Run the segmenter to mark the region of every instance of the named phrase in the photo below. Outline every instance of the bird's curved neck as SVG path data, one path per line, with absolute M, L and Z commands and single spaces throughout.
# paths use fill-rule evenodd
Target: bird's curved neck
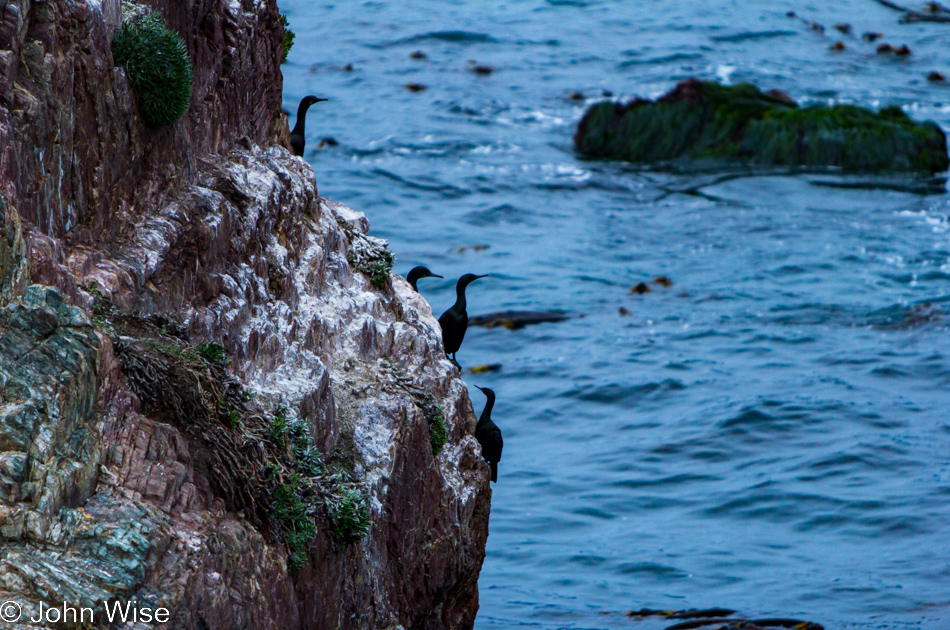
M 307 111 L 311 104 L 306 101 L 302 101 L 299 105 L 294 129 L 293 129 L 292 133 L 303 133 L 305 129 L 305 120 Z
M 485 407 L 481 415 L 479 420 L 479 424 L 491 420 L 491 414 L 494 404 L 496 398 L 492 395 L 488 395 Z
M 466 299 L 465 292 L 467 285 L 459 283 L 456 288 L 457 292 L 457 299 L 454 308 L 458 310 L 466 310 Z

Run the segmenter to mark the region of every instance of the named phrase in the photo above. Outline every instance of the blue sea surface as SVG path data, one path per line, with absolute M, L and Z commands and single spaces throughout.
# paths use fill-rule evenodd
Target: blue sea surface
M 508 310 L 565 310 L 579 317 L 520 330 L 471 328 L 457 357 L 465 367 L 502 363 L 500 372 L 464 376 L 466 382 L 496 389 L 495 418 L 505 434 L 505 449 L 493 495 L 488 551 L 481 575 L 477 628 L 659 628 L 671 623 L 625 617 L 627 610 L 730 607 L 754 617 L 799 617 L 833 628 L 950 629 L 950 195 L 916 194 L 863 177 L 844 178 L 853 188 L 827 187 L 834 177 L 772 173 L 662 173 L 618 163 L 580 160 L 572 150 L 572 133 L 586 106 L 607 98 L 657 97 L 687 77 L 781 89 L 801 103 L 849 103 L 874 108 L 894 104 L 950 130 L 950 86 L 925 80 L 931 70 L 950 75 L 950 24 L 899 24 L 899 14 L 871 0 L 814 3 L 729 1 L 465 0 L 408 3 L 279 1 L 298 37 L 284 70 L 285 107 L 292 112 L 307 93 L 331 99 L 310 109 L 306 157 L 316 170 L 320 193 L 368 214 L 374 235 L 389 239 L 400 274 L 421 263 L 447 278 L 419 283 L 437 315 L 454 301 L 454 279 L 467 272 L 492 274 L 469 288 L 469 315 Z M 911 47 L 908 59 L 876 54 L 880 42 Z M 860 39 L 865 30 L 885 36 L 873 44 Z M 641 281 L 653 289 L 641 296 L 630 292 Z M 488 76 L 471 72 L 475 64 L 494 67 Z M 850 23 L 853 36 L 835 31 L 836 23 Z M 659 275 L 672 279 L 671 288 L 652 282 Z M 485 398 L 472 387 L 477 413 Z M 805 20 L 826 26 L 822 35 Z

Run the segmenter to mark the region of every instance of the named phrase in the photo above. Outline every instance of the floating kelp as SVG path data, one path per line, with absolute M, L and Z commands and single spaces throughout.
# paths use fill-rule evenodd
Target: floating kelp
M 898 175 L 876 175 L 854 176 L 817 175 L 809 177 L 809 183 L 814 186 L 830 188 L 896 192 L 919 195 L 942 195 L 947 193 L 946 176 L 910 177 Z
M 494 363 L 496 364 L 489 364 L 472 367 L 470 371 L 473 374 L 480 374 L 499 371 L 503 368 L 502 364 Z
M 570 319 L 571 315 L 558 311 L 541 312 L 523 311 L 508 311 L 472 317 L 467 322 L 473 326 L 482 326 L 487 328 L 504 327 L 510 329 L 518 329 L 528 325 L 544 323 L 555 323 Z
M 915 123 L 898 107 L 887 107 L 876 113 L 851 105 L 800 107 L 785 94 L 777 91 L 764 93 L 750 83 L 730 87 L 694 79 L 679 83 L 674 90 L 656 101 L 637 99 L 625 105 L 611 102 L 598 103 L 587 110 L 574 135 L 575 149 L 586 157 L 619 159 L 637 163 L 659 164 L 689 161 L 741 162 L 747 165 L 804 168 L 835 168 L 848 172 L 906 172 L 933 173 L 945 171 L 949 164 L 945 135 L 934 122 Z
M 673 620 L 689 620 L 667 627 L 666 630 L 693 630 L 706 627 L 714 627 L 718 630 L 766 630 L 772 628 L 783 628 L 799 630 L 824 630 L 822 625 L 812 622 L 783 618 L 761 619 L 733 618 L 737 611 L 721 608 L 701 610 L 691 609 L 678 611 L 645 609 L 627 612 L 626 616 L 635 618 L 658 617 Z
M 946 312 L 941 307 L 942 303 L 946 303 L 947 299 L 936 299 L 938 300 L 918 302 L 907 305 L 896 305 L 875 311 L 869 315 L 869 323 L 876 328 L 886 330 L 901 330 L 914 328 L 941 321 L 945 318 Z

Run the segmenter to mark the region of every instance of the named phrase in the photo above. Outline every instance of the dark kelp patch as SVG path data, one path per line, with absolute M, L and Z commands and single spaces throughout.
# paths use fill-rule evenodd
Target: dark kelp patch
M 761 619 L 735 618 L 735 610 L 721 608 L 714 608 L 702 610 L 693 609 L 685 610 L 665 610 L 643 609 L 625 613 L 626 617 L 639 618 L 656 617 L 673 620 L 686 620 L 667 627 L 666 630 L 691 630 L 707 627 L 714 627 L 718 630 L 766 630 L 770 628 L 783 628 L 799 630 L 824 630 L 822 624 L 794 619 L 781 618 Z
M 489 328 L 502 327 L 512 330 L 520 329 L 526 326 L 544 323 L 556 323 L 571 319 L 572 315 L 561 311 L 507 311 L 469 317 L 469 325 Z

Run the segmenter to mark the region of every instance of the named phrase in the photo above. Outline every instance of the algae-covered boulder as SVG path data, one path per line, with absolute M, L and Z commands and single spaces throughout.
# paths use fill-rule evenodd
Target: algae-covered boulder
M 731 87 L 690 78 L 656 101 L 635 100 L 625 105 L 609 102 L 600 103 L 591 107 L 580 122 L 574 138 L 576 150 L 586 157 L 616 159 L 651 164 L 701 160 L 736 161 L 751 165 L 793 167 L 837 167 L 850 172 L 909 172 L 933 173 L 945 171 L 949 166 L 945 135 L 934 122 L 915 123 L 897 107 L 888 107 L 876 113 L 859 107 L 843 105 L 800 107 L 781 92 L 763 93 L 753 85 L 743 84 Z

